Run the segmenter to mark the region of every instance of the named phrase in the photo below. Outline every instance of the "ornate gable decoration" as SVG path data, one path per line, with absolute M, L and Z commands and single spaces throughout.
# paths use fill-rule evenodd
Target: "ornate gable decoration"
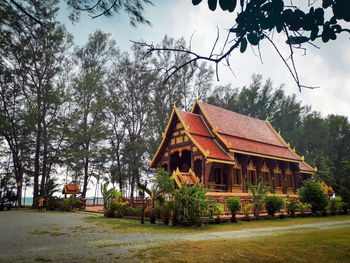
M 289 166 L 288 167 L 285 173 L 288 175 L 292 175 L 292 171 Z
M 237 161 L 239 160 L 235 159 L 234 169 L 241 169 L 241 164 Z
M 248 166 L 247 165 L 247 170 L 256 170 L 256 169 L 251 159 Z
M 279 168 L 278 164 L 277 164 L 274 170 L 274 173 L 282 173 L 281 169 Z
M 265 172 L 269 173 L 269 169 L 268 166 L 267 166 L 265 161 L 264 160 L 263 165 L 261 168 L 261 172 Z

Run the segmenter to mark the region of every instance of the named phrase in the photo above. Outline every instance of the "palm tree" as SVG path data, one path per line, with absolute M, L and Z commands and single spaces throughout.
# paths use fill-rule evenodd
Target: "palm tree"
M 265 187 L 267 183 L 262 181 L 257 185 L 256 190 L 250 183 L 246 182 L 246 184 L 251 191 L 252 204 L 253 204 L 254 211 L 254 215 L 257 220 L 259 219 L 259 214 L 263 206 L 265 200 L 268 193 L 274 193 L 274 190 L 271 188 L 265 188 Z

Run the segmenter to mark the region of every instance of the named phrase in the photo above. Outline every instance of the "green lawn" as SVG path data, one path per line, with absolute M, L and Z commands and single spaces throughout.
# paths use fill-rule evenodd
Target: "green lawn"
M 234 240 L 224 240 L 188 242 L 174 243 L 148 248 L 138 252 L 136 256 L 144 262 L 345 262 L 350 262 L 350 228 L 317 231 L 306 231 L 262 238 L 257 238 L 250 240 L 244 240 L 240 241 Z
M 117 218 L 108 218 L 101 216 L 93 216 L 85 218 L 83 220 L 90 223 L 94 223 L 99 226 L 113 229 L 113 231 L 120 233 L 133 233 L 140 232 L 138 233 L 177 234 L 188 234 L 217 231 L 223 231 L 238 230 L 250 228 L 273 227 L 284 226 L 288 226 L 300 224 L 316 223 L 321 222 L 333 221 L 350 220 L 350 215 L 338 215 L 340 216 L 314 217 L 296 218 L 274 219 L 246 222 L 240 221 L 237 223 L 232 223 L 228 222 L 217 225 L 213 224 L 205 224 L 200 227 L 177 227 L 167 226 L 161 223 L 152 225 L 147 221 L 142 225 L 140 224 L 140 220 Z

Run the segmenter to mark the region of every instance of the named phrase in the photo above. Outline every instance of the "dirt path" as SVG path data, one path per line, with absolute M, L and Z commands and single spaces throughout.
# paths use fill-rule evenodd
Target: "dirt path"
M 48 212 L 44 213 L 24 211 L 0 212 L 0 262 L 123 262 L 127 261 L 132 262 L 139 262 L 140 260 L 134 259 L 133 256 L 138 249 L 143 249 L 148 247 L 176 241 L 191 241 L 225 239 L 248 239 L 274 235 L 279 235 L 294 231 L 318 231 L 324 229 L 350 227 L 350 220 L 326 222 L 311 224 L 301 224 L 292 226 L 248 229 L 222 232 L 216 232 L 193 234 L 189 235 L 171 234 L 129 233 L 114 233 L 108 228 L 96 227 L 96 225 L 85 222 L 80 219 L 90 216 L 89 214 Z

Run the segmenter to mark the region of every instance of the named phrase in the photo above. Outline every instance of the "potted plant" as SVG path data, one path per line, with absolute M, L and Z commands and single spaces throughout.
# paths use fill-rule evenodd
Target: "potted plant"
M 270 195 L 272 196 L 267 196 L 265 200 L 265 207 L 268 213 L 268 215 L 272 216 L 273 219 L 275 214 L 275 213 L 279 211 L 280 211 L 284 204 L 284 200 L 276 195 Z
M 234 198 L 227 199 L 226 202 L 228 208 L 231 212 L 231 222 L 237 222 L 236 213 L 240 211 L 242 209 L 241 202 L 239 197 L 232 197 Z
M 215 206 L 215 210 L 214 215 L 216 216 L 215 221 L 216 224 L 220 224 L 221 222 L 220 214 L 221 215 L 222 215 L 224 211 L 224 206 L 222 204 L 218 204 Z
M 286 205 L 287 211 L 290 216 L 294 218 L 295 216 L 295 212 L 297 212 L 298 208 L 298 203 L 296 201 L 287 199 L 286 201 Z
M 249 216 L 251 212 L 250 213 L 251 207 L 253 205 L 249 204 L 245 206 L 244 211 L 244 216 L 245 214 L 244 220 L 247 221 L 251 221 L 251 217 Z

